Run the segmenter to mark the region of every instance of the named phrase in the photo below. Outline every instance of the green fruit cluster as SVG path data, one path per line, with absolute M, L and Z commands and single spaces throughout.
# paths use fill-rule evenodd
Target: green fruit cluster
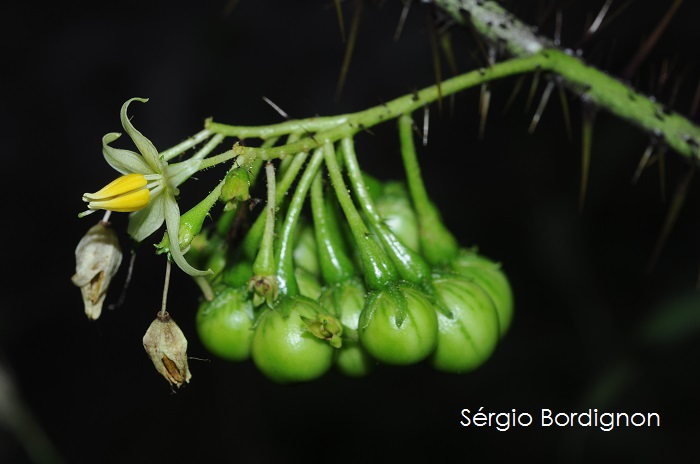
M 426 362 L 442 372 L 463 373 L 475 370 L 490 357 L 512 322 L 513 298 L 509 282 L 500 265 L 472 250 L 457 248 L 446 261 L 430 262 L 422 255 L 421 221 L 405 183 L 397 181 L 380 182 L 364 173 L 362 180 L 349 178 L 350 182 L 369 196 L 355 195 L 355 203 L 372 202 L 374 209 L 353 212 L 335 195 L 319 171 L 313 176 L 309 175 L 310 219 L 291 201 L 279 206 L 279 215 L 287 213 L 284 225 L 276 227 L 274 283 L 280 290 L 273 299 L 255 299 L 262 277 L 255 269 L 254 262 L 264 241 L 247 237 L 237 242 L 230 240 L 230 224 L 238 223 L 225 215 L 236 213 L 227 197 L 227 213 L 218 221 L 229 225 L 200 234 L 193 242 L 188 256 L 214 269 L 216 274 L 208 280 L 213 297 L 201 301 L 196 318 L 198 333 L 203 344 L 214 356 L 231 361 L 251 360 L 264 375 L 278 383 L 302 382 L 317 379 L 333 368 L 350 377 L 365 376 L 382 364 L 405 365 Z M 300 193 L 302 178 L 295 194 L 304 199 L 308 193 Z M 379 215 L 381 222 L 372 221 L 371 211 Z M 358 227 L 358 217 L 367 227 Z M 257 242 L 257 249 L 248 244 Z

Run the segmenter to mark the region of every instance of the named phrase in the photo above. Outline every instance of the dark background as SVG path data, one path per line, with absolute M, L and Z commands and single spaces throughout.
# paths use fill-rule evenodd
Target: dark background
M 393 39 L 403 3 L 394 1 L 367 3 L 346 85 L 339 101 L 334 95 L 344 50 L 332 1 L 299 2 L 242 0 L 231 10 L 226 1 L 192 2 L 7 2 L 1 5 L 3 62 L 2 144 L 4 211 L 0 219 L 5 254 L 0 319 L 0 463 L 31 463 L 27 448 L 66 463 L 254 462 L 397 460 L 421 456 L 495 460 L 587 461 L 605 458 L 639 462 L 688 458 L 699 435 L 698 369 L 700 316 L 698 188 L 691 183 L 683 210 L 654 269 L 645 271 L 676 185 L 689 169 L 681 157 L 669 151 L 665 159 L 665 197 L 660 193 L 658 163 L 646 170 L 637 184 L 629 182 L 650 137 L 605 113 L 597 114 L 588 194 L 583 212 L 578 212 L 581 104 L 570 96 L 574 134 L 568 139 L 558 99 L 552 98 L 534 135 L 527 132 L 534 106 L 525 112 L 526 90 L 502 113 L 516 79 L 496 83 L 484 139 L 478 138 L 478 89 L 464 91 L 439 109 L 432 105 L 429 145 L 419 151 L 427 185 L 447 224 L 465 246 L 478 245 L 483 253 L 502 262 L 513 287 L 516 304 L 514 324 L 491 359 L 481 369 L 466 375 L 439 374 L 428 366 L 382 367 L 369 377 L 351 380 L 333 372 L 313 383 L 288 386 L 271 384 L 249 363 L 230 364 L 211 357 L 198 341 L 194 327 L 198 289 L 181 273 L 174 274 L 169 309 L 189 338 L 191 362 L 192 382 L 174 395 L 142 350 L 141 339 L 161 303 L 163 260 L 149 253 L 150 242 L 140 250 L 125 305 L 92 322 L 84 316 L 79 290 L 71 284 L 75 246 L 96 217 L 79 220 L 82 192 L 96 190 L 115 176 L 101 156 L 101 136 L 120 129 L 119 108 L 131 96 L 149 97 L 150 103 L 131 107 L 136 126 L 162 150 L 199 131 L 206 117 L 233 124 L 268 124 L 282 119 L 261 97 L 266 96 L 295 118 L 358 111 L 435 82 L 425 6 L 414 3 L 399 41 Z M 697 58 L 699 4 L 686 1 L 657 46 L 632 79 L 638 88 L 668 102 L 678 81 L 674 109 L 687 113 L 700 73 Z M 560 412 L 658 412 L 662 427 L 617 429 L 520 427 L 504 432 L 459 426 L 461 409 L 492 412 L 516 410 L 538 416 L 541 407 Z M 665 12 L 666 2 L 633 2 L 584 49 L 584 56 L 614 74 L 620 72 Z M 603 2 L 516 2 L 515 12 L 550 36 L 554 33 L 554 7 L 563 11 L 562 44 L 573 47 Z M 361 166 L 381 179 L 401 178 L 397 133 L 392 122 L 357 137 Z M 478 46 L 468 28 L 450 28 L 461 72 L 483 65 Z M 182 187 L 182 205 L 192 205 L 215 181 L 206 174 Z M 663 60 L 671 64 L 669 81 L 659 86 Z M 343 2 L 346 24 L 350 22 L 354 3 Z M 115 215 L 112 222 L 123 232 L 127 216 Z M 118 288 L 110 292 L 107 304 L 117 299 Z M 124 282 L 125 265 L 116 280 Z

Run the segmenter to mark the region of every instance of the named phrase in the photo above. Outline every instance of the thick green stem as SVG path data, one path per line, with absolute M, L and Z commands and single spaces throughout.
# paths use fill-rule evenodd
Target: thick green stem
M 436 4 L 462 25 L 469 21 L 483 37 L 510 53 L 514 58 L 463 74 L 411 94 L 400 97 L 385 104 L 355 113 L 329 117 L 304 119 L 265 126 L 233 126 L 207 121 L 206 128 L 212 132 L 241 138 L 252 137 L 263 138 L 295 132 L 315 133 L 296 142 L 269 149 L 252 148 L 236 145 L 233 150 L 236 155 L 255 150 L 263 159 L 283 158 L 299 152 L 313 150 L 328 141 L 332 143 L 380 123 L 414 111 L 441 98 L 490 81 L 524 73 L 547 71 L 557 76 L 568 89 L 596 106 L 636 125 L 655 137 L 662 139 L 667 145 L 689 160 L 697 162 L 695 154 L 700 143 L 700 128 L 678 113 L 668 111 L 665 107 L 612 76 L 584 63 L 580 58 L 555 48 L 552 41 L 536 35 L 533 29 L 521 22 L 495 2 L 483 0 L 436 0 Z
M 419 254 L 406 247 L 395 235 L 384 222 L 374 205 L 373 201 L 367 190 L 354 149 L 354 144 L 351 138 L 345 138 L 341 143 L 343 154 L 354 189 L 362 208 L 370 223 L 372 230 L 376 232 L 380 240 L 401 278 L 420 286 L 435 304 L 435 308 L 447 317 L 452 317 L 452 313 L 434 288 L 431 272 L 431 268 L 427 261 Z
M 357 159 L 352 138 L 344 138 L 341 142 L 342 151 L 354 191 L 371 227 L 375 231 L 401 277 L 413 283 L 422 284 L 430 279 L 430 267 L 421 256 L 404 246 L 386 225 L 375 207 L 373 201 L 366 188 L 362 172 Z
M 313 132 L 314 127 L 319 129 L 312 135 L 301 138 L 299 141 L 267 149 L 235 145 L 233 150 L 235 154 L 254 152 L 264 159 L 282 158 L 304 151 L 310 151 L 321 146 L 327 141 L 334 142 L 367 129 L 380 123 L 394 119 L 402 114 L 409 113 L 436 101 L 440 95 L 437 84 L 411 94 L 405 95 L 384 104 L 355 113 L 323 118 L 312 118 L 295 121 L 301 126 L 294 126 L 284 123 L 275 125 L 243 127 L 239 126 L 229 126 L 209 121 L 207 128 L 214 132 L 239 137 L 243 134 L 250 136 L 261 137 L 266 134 L 281 134 L 306 128 L 308 132 Z M 492 67 L 475 70 L 442 82 L 440 88 L 443 97 L 480 84 L 485 82 L 535 70 L 546 59 L 538 54 L 534 56 L 498 63 Z M 321 119 L 323 124 L 318 123 Z
M 333 211 L 327 207 L 323 192 L 323 182 L 321 173 L 318 173 L 312 185 L 311 192 L 311 203 L 317 249 L 321 271 L 325 283 L 332 285 L 344 282 L 355 275 L 355 270 L 352 261 L 344 249 L 340 232 L 333 218 Z
M 413 135 L 413 121 L 410 115 L 402 115 L 399 119 L 399 131 L 402 156 L 411 198 L 415 209 L 419 226 L 419 235 L 421 250 L 428 262 L 433 265 L 444 263 L 455 257 L 459 249 L 459 243 L 442 221 L 439 211 L 429 199 L 421 174 L 416 152 Z
M 329 141 L 324 144 L 324 156 L 326 164 L 336 195 L 345 215 L 357 245 L 367 286 L 371 290 L 381 289 L 389 283 L 397 280 L 397 271 L 389 258 L 370 233 L 352 201 L 341 172 L 333 146 Z
M 517 59 L 532 56 L 542 56 L 545 60 L 536 66 L 557 74 L 562 80 L 564 85 L 582 98 L 600 108 L 626 120 L 644 130 L 653 136 L 661 138 L 667 145 L 694 163 L 698 162 L 695 153 L 700 145 L 700 128 L 685 117 L 670 111 L 652 98 L 637 92 L 626 83 L 585 63 L 578 57 L 556 48 L 552 41 L 535 33 L 533 28 L 523 23 L 494 1 L 486 0 L 435 0 L 436 5 L 445 11 L 459 24 L 469 24 L 483 37 L 500 48 L 504 49 Z
M 267 190 L 267 201 L 265 219 L 265 227 L 259 251 L 253 265 L 253 273 L 257 275 L 273 276 L 276 272 L 276 268 L 274 252 L 274 245 L 276 206 L 276 191 L 275 170 L 273 164 L 268 162 L 266 166 Z

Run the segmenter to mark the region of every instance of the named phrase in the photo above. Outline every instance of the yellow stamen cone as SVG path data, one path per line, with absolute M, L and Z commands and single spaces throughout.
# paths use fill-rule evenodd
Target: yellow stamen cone
M 144 188 L 147 184 L 147 181 L 144 175 L 132 173 L 120 177 L 111 182 L 97 192 L 93 193 L 85 193 L 83 196 L 84 201 L 104 200 L 109 198 L 123 195 L 130 192 Z
M 137 211 L 146 207 L 150 200 L 150 191 L 145 188 L 139 190 L 112 198 L 106 200 L 90 201 L 87 208 L 94 210 L 100 209 L 118 212 L 132 212 Z

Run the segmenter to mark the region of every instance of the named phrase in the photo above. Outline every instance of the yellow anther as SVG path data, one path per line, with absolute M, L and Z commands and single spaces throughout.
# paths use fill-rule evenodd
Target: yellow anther
M 88 209 L 93 210 L 102 209 L 117 212 L 131 212 L 140 210 L 147 206 L 150 200 L 150 190 L 146 187 L 148 182 L 143 174 L 136 174 L 132 173 L 120 177 L 110 183 L 95 193 L 85 193 L 82 200 L 88 202 Z
M 83 195 L 84 201 L 98 200 L 102 200 L 118 196 L 137 190 L 141 189 L 147 185 L 147 181 L 143 174 L 136 174 L 132 173 L 120 177 L 111 182 L 97 192 L 93 193 L 86 193 Z

